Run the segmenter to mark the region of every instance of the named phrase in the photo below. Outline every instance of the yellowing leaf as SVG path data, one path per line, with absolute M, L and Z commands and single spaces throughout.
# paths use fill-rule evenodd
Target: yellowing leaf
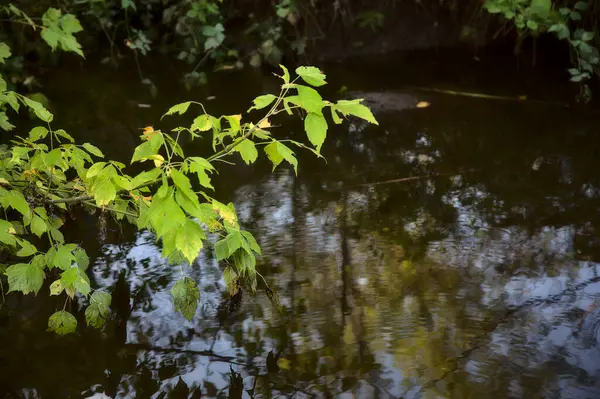
M 269 120 L 268 119 L 264 119 L 259 122 L 258 127 L 262 129 L 268 128 L 272 126 Z
M 148 157 L 148 158 L 153 160 L 155 167 L 159 168 L 164 164 L 164 160 L 165 161 L 163 156 L 159 154 L 158 154 Z
M 416 104 L 416 108 L 428 108 L 431 104 L 429 102 L 425 101 L 421 101 Z
M 64 291 L 64 287 L 60 279 L 59 279 L 55 281 L 50 285 L 50 295 L 59 295 Z

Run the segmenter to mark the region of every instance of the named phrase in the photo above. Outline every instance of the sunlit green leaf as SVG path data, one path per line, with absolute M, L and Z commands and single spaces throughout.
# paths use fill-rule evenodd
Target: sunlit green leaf
M 30 140 L 35 141 L 42 139 L 46 137 L 48 133 L 48 129 L 46 127 L 40 126 L 36 126 L 38 127 L 34 127 L 29 133 L 29 136 Z
M 267 95 L 263 95 L 256 97 L 253 101 L 253 106 L 247 110 L 249 112 L 254 109 L 259 110 L 264 108 L 270 105 L 273 101 L 277 99 L 276 95 L 268 94 Z
M 313 86 L 317 87 L 325 85 L 326 83 L 325 79 L 326 77 L 318 68 L 310 66 L 309 67 L 301 66 L 296 69 L 296 73 L 307 83 Z
M 100 149 L 99 149 L 95 146 L 89 143 L 85 143 L 82 145 L 84 148 L 84 149 L 93 155 L 98 156 L 96 157 L 104 158 L 104 155 Z
M 203 246 L 203 239 L 207 238 L 201 227 L 195 222 L 189 219 L 179 228 L 176 237 L 176 248 L 181 251 L 190 265 L 198 257 L 199 253 Z
M 94 199 L 98 206 L 103 206 L 107 205 L 116 198 L 116 191 L 115 187 L 110 179 L 103 179 L 95 185 L 94 190 Z
M 294 152 L 282 143 L 274 141 L 266 146 L 264 149 L 266 154 L 273 164 L 273 169 L 275 169 L 284 159 L 293 166 L 296 173 L 297 173 L 298 162 L 294 155 Z
M 60 245 L 56 250 L 52 264 L 57 267 L 63 270 L 68 270 L 76 259 L 72 253 L 73 250 L 71 246 L 65 245 Z
M 253 141 L 246 139 L 241 142 L 235 147 L 235 151 L 239 152 L 242 158 L 246 164 L 250 164 L 256 161 L 258 156 L 258 152 Z
M 214 168 L 206 159 L 199 157 L 188 157 L 190 171 L 196 174 L 201 185 L 207 188 L 214 189 L 211 183 L 211 180 L 206 171 L 214 170 Z
M 288 70 L 285 66 L 281 65 L 279 65 L 283 72 L 283 74 L 281 77 L 283 80 L 285 84 L 291 83 L 290 82 L 290 75 Z
M 368 107 L 367 107 L 360 103 L 364 100 L 361 99 L 354 100 L 340 100 L 335 104 L 331 106 L 331 107 L 345 116 L 352 115 L 363 119 L 371 123 L 378 125 L 378 123 Z
M 32 255 L 36 253 L 37 252 L 37 248 L 32 244 L 29 241 L 23 240 L 20 242 L 21 248 L 17 253 L 16 255 L 20 257 L 27 257 Z
M 320 152 L 321 147 L 325 140 L 327 133 L 327 129 L 328 127 L 327 122 L 323 116 L 319 114 L 309 113 L 308 114 L 305 119 L 304 124 L 305 130 L 307 134 L 308 138 L 311 143 L 316 148 L 317 152 Z
M 184 102 L 173 106 L 169 108 L 169 109 L 163 116 L 163 117 L 169 115 L 177 114 L 181 115 L 185 113 L 188 109 L 191 104 L 191 102 L 187 101 L 189 102 Z
M 192 124 L 191 129 L 193 131 L 206 131 L 210 130 L 213 126 L 213 121 L 211 116 L 209 115 L 204 114 L 195 118 Z

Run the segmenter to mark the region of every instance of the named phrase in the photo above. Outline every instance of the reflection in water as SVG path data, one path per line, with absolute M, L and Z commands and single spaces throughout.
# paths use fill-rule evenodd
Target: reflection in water
M 256 236 L 264 252 L 258 268 L 279 297 L 281 312 L 263 290 L 253 297 L 248 289 L 237 307 L 231 306 L 221 275 L 221 267 L 207 248 L 186 272 L 202 289 L 201 304 L 192 323 L 173 311 L 169 290 L 182 272 L 165 264 L 151 234 L 144 232 L 133 235 L 109 223 L 106 242 L 99 247 L 91 278 L 97 286 L 111 287 L 114 317 L 103 331 L 81 328 L 77 335 L 60 338 L 45 332 L 45 316 L 56 306 L 49 299 L 11 296 L 0 310 L 0 335 L 6 344 L 0 351 L 0 391 L 10 397 L 65 397 L 96 396 L 152 398 L 217 397 L 375 397 L 386 398 L 553 397 L 580 398 L 600 397 L 600 249 L 598 208 L 600 181 L 595 171 L 597 140 L 592 122 L 581 116 L 574 125 L 572 112 L 546 106 L 429 96 L 432 107 L 422 110 L 380 106 L 380 129 L 356 121 L 345 131 L 332 131 L 324 151 L 329 163 L 302 158 L 299 177 L 284 168 L 269 175 L 266 163 L 253 169 L 225 167 L 221 174 L 228 177 L 216 193 L 233 196 L 242 223 Z M 71 233 L 93 243 L 96 229 L 81 222 Z M 418 99 L 418 92 L 401 96 Z M 413 181 L 396 181 L 412 175 Z

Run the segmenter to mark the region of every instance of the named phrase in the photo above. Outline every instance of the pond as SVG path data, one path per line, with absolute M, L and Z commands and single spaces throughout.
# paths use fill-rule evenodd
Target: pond
M 230 301 L 210 247 L 187 271 L 201 286 L 201 303 L 191 323 L 174 311 L 169 290 L 182 272 L 164 261 L 152 235 L 75 210 L 67 224 L 67 241 L 83 243 L 92 259 L 91 286 L 106 286 L 113 296 L 113 317 L 102 331 L 80 326 L 77 333 L 62 338 L 46 331 L 47 316 L 64 302 L 12 294 L 0 310 L 0 392 L 7 398 L 117 397 L 122 398 L 250 397 L 431 398 L 600 398 L 600 194 L 598 113 L 563 104 L 573 97 L 564 77 L 551 68 L 517 68 L 513 59 L 490 54 L 480 60 L 439 51 L 407 54 L 323 66 L 329 77 L 328 97 L 363 96 L 370 100 L 380 126 L 370 126 L 357 120 L 331 129 L 323 151 L 327 162 L 301 153 L 298 176 L 283 166 L 274 171 L 264 158 L 252 167 L 222 164 L 216 186 L 216 198 L 234 201 L 243 226 L 256 236 L 264 252 L 257 267 L 275 293 L 273 297 L 261 283 L 255 297 L 248 291 Z M 108 156 L 127 162 L 143 126 L 171 126 L 174 122 L 159 118 L 170 105 L 190 99 L 203 101 L 212 113 L 240 113 L 254 96 L 276 90 L 277 81 L 264 70 L 211 73 L 208 86 L 188 92 L 177 82 L 183 72 L 164 59 L 143 66 L 156 91 L 140 84 L 135 67 L 123 65 L 117 70 L 91 62 L 69 65 L 47 77 L 44 89 L 58 118 L 55 125 L 106 150 Z M 298 124 L 282 120 L 276 134 L 289 137 L 301 134 Z M 203 140 L 185 143 L 186 153 L 202 154 L 207 145 Z M 458 91 L 513 97 L 505 100 L 456 95 Z

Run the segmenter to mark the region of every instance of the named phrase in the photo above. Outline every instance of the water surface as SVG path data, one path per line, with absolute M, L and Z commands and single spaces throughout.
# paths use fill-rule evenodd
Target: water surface
M 45 331 L 47 318 L 63 301 L 11 295 L 0 311 L 0 390 L 6 397 L 51 398 L 104 395 L 122 398 L 244 397 L 477 398 L 600 398 L 600 313 L 596 307 L 600 299 L 600 175 L 597 171 L 599 114 L 554 103 L 571 99 L 569 89 L 554 71 L 518 69 L 508 61 L 454 59 L 434 53 L 325 67 L 330 76 L 329 98 L 345 85 L 349 93 L 384 94 L 385 102 L 376 108 L 379 127 L 356 120 L 331 129 L 323 150 L 327 163 L 302 153 L 298 176 L 284 166 L 273 172 L 264 158 L 253 167 L 224 165 L 216 182 L 216 197 L 234 202 L 242 224 L 256 236 L 264 252 L 257 267 L 278 296 L 284 311 L 279 313 L 262 286 L 254 297 L 246 290 L 240 302 L 231 303 L 221 278 L 221 268 L 208 247 L 186 272 L 201 286 L 201 303 L 192 323 L 174 311 L 168 290 L 180 276 L 180 268 L 166 265 L 152 234 L 97 221 L 96 216 L 74 211 L 66 239 L 83 244 L 94 259 L 89 276 L 94 286 L 107 287 L 113 293 L 113 317 L 102 331 L 80 327 L 77 333 L 61 338 Z M 52 99 L 58 126 L 104 149 L 109 156 L 127 162 L 143 126 L 160 124 L 160 116 L 170 104 L 190 99 L 205 101 L 211 113 L 239 113 L 254 96 L 278 89 L 270 74 L 256 70 L 214 74 L 208 87 L 187 93 L 177 82 L 181 72 L 164 61 L 145 67 L 158 89 L 156 98 L 139 82 L 134 69 L 70 66 L 50 77 L 44 91 Z M 422 87 L 472 91 L 515 97 L 526 94 L 528 101 L 488 100 L 423 91 Z M 280 136 L 301 137 L 301 124 L 287 122 L 277 131 Z M 188 154 L 206 154 L 206 142 L 185 143 Z M 415 108 L 419 101 L 430 102 L 429 108 Z

